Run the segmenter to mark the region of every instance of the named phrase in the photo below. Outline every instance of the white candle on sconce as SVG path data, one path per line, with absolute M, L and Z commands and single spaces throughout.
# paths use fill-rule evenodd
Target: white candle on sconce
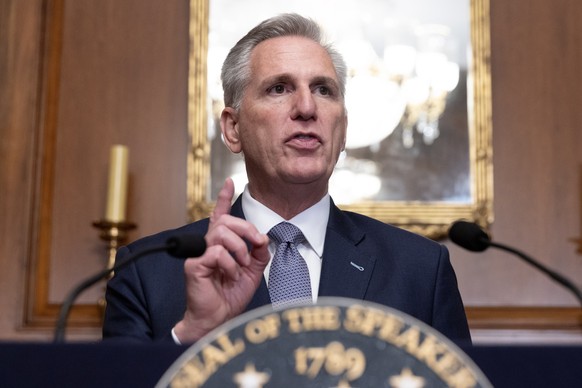
M 109 177 L 107 202 L 105 220 L 112 222 L 121 222 L 125 221 L 126 214 L 127 196 L 128 170 L 128 163 L 129 151 L 127 146 L 121 145 L 112 145 L 110 152 Z

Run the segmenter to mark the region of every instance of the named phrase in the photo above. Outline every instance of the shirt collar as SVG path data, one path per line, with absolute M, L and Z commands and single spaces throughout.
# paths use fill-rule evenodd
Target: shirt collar
M 320 258 L 322 257 L 325 237 L 329 215 L 330 207 L 330 197 L 327 193 L 321 200 L 309 208 L 300 213 L 288 221 L 298 227 L 302 232 L 310 246 Z M 266 234 L 274 226 L 281 222 L 286 220 L 261 203 L 253 198 L 248 190 L 246 185 L 242 195 L 242 207 L 246 220 L 252 223 L 262 233 Z

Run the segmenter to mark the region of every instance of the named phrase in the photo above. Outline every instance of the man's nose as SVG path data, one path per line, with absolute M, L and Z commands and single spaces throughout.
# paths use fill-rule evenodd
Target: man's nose
M 312 91 L 308 88 L 301 88 L 296 91 L 294 98 L 294 107 L 293 118 L 307 120 L 312 118 L 315 116 L 316 108 L 316 103 Z

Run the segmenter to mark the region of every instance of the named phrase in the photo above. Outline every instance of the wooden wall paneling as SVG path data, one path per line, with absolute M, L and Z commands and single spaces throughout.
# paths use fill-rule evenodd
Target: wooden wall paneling
M 3 84 L 0 103 L 1 112 L 9 112 L 13 116 L 1 122 L 3 152 L 0 182 L 11 188 L 9 201 L 1 206 L 8 218 L 2 225 L 1 264 L 5 264 L 15 253 L 21 261 L 12 268 L 10 283 L 2 282 L 2 287 L 20 289 L 11 294 L 1 293 L 2 310 L 9 305 L 14 311 L 4 323 L 6 315 L 2 314 L 0 336 L 7 338 L 50 338 L 55 318 L 65 294 L 78 282 L 105 266 L 106 249 L 91 223 L 104 215 L 109 147 L 118 142 L 130 147 L 130 188 L 128 208 L 129 219 L 138 224 L 138 229 L 130 235 L 131 239 L 183 224 L 187 219 L 186 201 L 187 117 L 188 0 L 168 3 L 153 1 L 89 1 L 45 0 L 34 3 L 13 2 L 0 4 L 2 27 L 10 32 L 2 49 L 10 52 L 7 70 L 0 73 Z M 103 292 L 102 284 L 86 292 L 73 309 L 69 322 L 76 339 L 99 338 L 102 311 L 97 303 Z M 13 245 L 3 244 L 16 238 L 18 242 Z
M 45 1 L 0 1 L 0 269 L 0 339 L 19 338 L 18 330 L 22 325 L 27 264 L 30 253 L 31 224 L 34 211 L 31 207 L 33 196 L 35 160 L 34 151 L 37 142 L 38 108 L 40 106 L 39 81 L 43 33 L 43 16 Z
M 582 259 L 571 239 L 580 229 L 579 211 L 582 194 L 579 190 L 578 177 L 582 156 L 579 152 L 582 134 L 578 127 L 582 119 L 582 111 L 578 107 L 582 92 L 575 81 L 582 66 L 582 38 L 579 21 L 582 16 L 582 3 L 563 0 L 548 2 L 542 0 L 505 2 L 500 0 L 491 0 L 493 112 L 494 207 L 496 218 L 491 230 L 494 239 L 514 246 L 530 254 L 551 268 L 567 276 L 582 288 Z M 582 343 L 582 318 L 576 300 L 571 293 L 516 257 L 493 248 L 481 254 L 470 253 L 451 246 L 452 251 L 472 326 L 477 334 L 483 330 L 495 330 L 500 338 L 507 330 L 513 338 L 517 332 L 535 332 L 538 339 L 546 334 L 555 336 L 557 331 Z
M 57 138 L 59 123 L 59 111 L 61 78 L 62 42 L 64 23 L 63 17 L 65 4 L 63 0 L 45 1 L 43 17 L 44 27 L 40 58 L 42 62 L 39 79 L 40 102 L 38 106 L 37 143 L 35 147 L 34 195 L 31 205 L 32 213 L 28 282 L 28 289 L 26 294 L 24 328 L 28 330 L 42 328 L 51 328 L 60 307 L 59 302 L 50 300 L 48 291 L 52 282 L 63 282 L 51 270 L 52 259 L 54 256 L 51 252 L 53 245 L 55 179 L 56 173 Z M 78 306 L 71 312 L 71 324 L 76 325 L 99 326 L 101 313 L 98 306 Z
M 58 305 L 71 286 L 101 266 L 104 246 L 90 225 L 104 210 L 109 145 L 119 142 L 130 145 L 130 189 L 129 218 L 140 226 L 130 237 L 135 238 L 186 222 L 187 85 L 188 1 L 160 2 L 153 0 L 100 1 L 78 0 L 0 1 L 0 241 L 0 338 L 49 338 Z M 576 82 L 582 64 L 580 24 L 582 3 L 568 0 L 545 1 L 541 0 L 491 0 L 495 222 L 492 227 L 493 238 L 520 248 L 582 285 L 582 257 L 571 238 L 581 236 L 579 173 L 582 162 L 582 132 L 578 127 L 582 119 L 582 90 Z M 573 296 L 519 260 L 495 249 L 480 254 L 468 253 L 448 243 L 474 332 L 488 331 L 489 338 L 500 338 L 505 331 L 535 332 L 534 340 L 550 330 L 580 335 L 580 313 Z M 75 309 L 71 323 L 82 328 L 78 334 L 98 339 L 99 312 L 95 301 L 103 290 L 98 286 L 85 295 Z M 28 297 L 24 297 L 26 273 L 31 273 Z M 22 305 L 26 305 L 26 327 L 22 328 Z M 56 19 L 60 9 L 61 23 Z

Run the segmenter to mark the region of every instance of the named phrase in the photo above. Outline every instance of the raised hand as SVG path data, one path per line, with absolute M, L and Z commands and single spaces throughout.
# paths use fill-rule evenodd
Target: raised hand
M 186 278 L 187 308 L 183 319 L 174 328 L 174 333 L 182 343 L 194 342 L 219 325 L 240 314 L 249 302 L 259 285 L 265 268 L 270 258 L 268 250 L 269 237 L 259 232 L 254 225 L 244 220 L 230 215 L 231 202 L 234 194 L 234 184 L 231 179 L 227 179 L 219 193 L 216 205 L 211 217 L 208 231 L 205 237 L 208 248 L 202 257 L 185 260 L 184 269 Z

